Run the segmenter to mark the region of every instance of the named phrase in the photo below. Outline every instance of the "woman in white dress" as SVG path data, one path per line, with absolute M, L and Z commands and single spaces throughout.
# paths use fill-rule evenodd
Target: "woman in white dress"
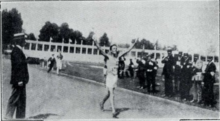
M 56 63 L 57 69 L 57 73 L 58 75 L 61 68 L 62 70 L 62 63 L 63 55 L 62 55 L 60 50 L 58 50 L 58 53 L 56 57 Z
M 101 111 L 102 110 L 104 109 L 104 105 L 108 98 L 110 97 L 110 102 L 111 104 L 113 117 L 115 117 L 120 113 L 115 111 L 114 102 L 114 89 L 115 89 L 118 78 L 117 72 L 118 70 L 118 63 L 119 57 L 123 56 L 129 52 L 134 46 L 137 41 L 134 41 L 134 43 L 127 51 L 119 53 L 117 50 L 117 46 L 114 44 L 110 46 L 110 50 L 109 53 L 105 53 L 99 46 L 95 40 L 94 41 L 94 42 L 96 46 L 101 52 L 102 55 L 107 58 L 107 62 L 106 63 L 107 67 L 106 78 L 106 85 L 107 93 L 106 95 L 100 104 Z

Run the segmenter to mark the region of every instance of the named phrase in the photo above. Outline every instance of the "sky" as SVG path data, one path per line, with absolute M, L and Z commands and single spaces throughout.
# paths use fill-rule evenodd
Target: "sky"
M 218 55 L 219 51 L 219 5 L 218 1 L 210 1 L 206 0 L 200 1 L 158 1 L 160 0 L 153 1 L 78 1 L 64 2 L 65 1 L 47 2 L 2 2 L 2 9 L 6 9 L 10 10 L 15 7 L 21 14 L 23 21 L 23 27 L 26 31 L 26 33 L 34 33 L 37 38 L 40 30 L 47 20 L 48 21 L 60 25 L 66 21 L 72 29 L 81 31 L 86 38 L 88 36 L 89 32 L 94 31 L 97 38 L 101 37 L 106 32 L 112 43 L 130 43 L 132 39 L 137 38 L 142 39 L 144 38 L 154 43 L 157 41 L 163 45 L 170 46 L 175 44 L 181 52 L 209 54 L 210 49 Z

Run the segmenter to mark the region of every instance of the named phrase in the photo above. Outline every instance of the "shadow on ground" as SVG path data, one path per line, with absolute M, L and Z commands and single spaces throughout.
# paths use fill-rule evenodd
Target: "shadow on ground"
M 45 114 L 37 114 L 39 115 L 28 117 L 31 119 L 46 119 L 51 116 L 59 116 L 57 114 L 47 113 Z

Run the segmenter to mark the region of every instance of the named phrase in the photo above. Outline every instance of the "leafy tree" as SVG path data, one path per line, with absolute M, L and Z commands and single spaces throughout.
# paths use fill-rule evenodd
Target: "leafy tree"
M 75 39 L 77 42 L 77 44 L 81 44 L 81 40 L 83 39 L 83 36 L 81 32 L 77 30 L 75 32 L 74 30 Z
M 36 40 L 36 38 L 34 34 L 32 33 L 30 33 L 27 37 L 27 39 L 32 40 Z
M 66 23 L 62 23 L 60 29 L 60 34 L 62 38 L 62 42 L 67 43 L 69 43 L 70 33 L 69 25 Z
M 177 49 L 178 51 L 177 45 L 173 45 L 172 48 L 172 50 L 176 51 Z
M 87 38 L 84 39 L 83 42 L 84 45 L 92 45 L 93 43 L 93 38 L 94 32 L 90 32 Z
M 50 37 L 52 37 L 52 42 L 59 42 L 59 26 L 55 23 L 51 23 L 50 26 Z
M 128 44 L 118 44 L 118 47 L 121 48 L 129 48 L 131 46 Z
M 150 40 L 143 39 L 140 41 L 138 40 L 135 46 L 135 48 L 139 49 L 143 49 L 143 46 L 146 50 L 147 49 L 153 50 L 154 48 L 154 44 L 149 41 Z
M 23 21 L 21 17 L 21 14 L 16 10 L 18 9 L 14 8 L 13 9 L 9 11 L 6 9 L 2 11 L 2 42 L 3 46 L 8 46 L 6 45 L 11 44 L 12 40 L 13 40 L 13 36 L 15 33 L 19 33 L 23 31 L 22 30 Z M 3 48 L 4 50 L 4 47 Z
M 166 50 L 167 48 L 165 45 L 162 49 L 162 50 Z
M 100 46 L 110 46 L 109 38 L 108 38 L 106 33 L 104 33 L 103 36 L 102 35 L 99 41 L 100 41 Z
M 69 34 L 69 38 L 71 39 L 71 43 L 74 44 L 75 42 L 76 37 L 73 29 L 70 29 Z
M 48 21 L 47 21 L 40 31 L 39 40 L 40 41 L 44 41 L 49 42 L 50 41 L 51 33 L 51 23 Z

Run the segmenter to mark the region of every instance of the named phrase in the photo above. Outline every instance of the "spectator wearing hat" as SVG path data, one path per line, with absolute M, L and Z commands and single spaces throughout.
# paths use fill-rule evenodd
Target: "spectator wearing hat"
M 183 73 L 181 75 L 182 79 L 180 83 L 180 99 L 183 100 L 188 100 L 189 98 L 189 93 L 191 86 L 190 87 L 192 75 L 192 67 L 191 69 L 192 62 L 191 64 L 189 58 L 188 53 L 185 53 L 184 56 L 184 60 L 181 72 Z
M 124 78 L 125 75 L 126 77 L 125 73 L 124 69 L 125 71 L 125 61 L 124 63 L 125 59 L 124 57 L 120 57 L 119 60 L 119 66 L 118 70 L 119 68 L 118 75 L 119 73 L 118 77 L 120 78 Z
M 104 64 L 103 73 L 105 78 L 106 78 L 107 72 L 107 59 L 109 58 L 105 57 L 104 58 Z
M 213 88 L 215 80 L 215 77 L 216 67 L 213 61 L 212 62 L 213 58 L 213 57 L 208 56 L 208 62 L 207 66 L 205 70 L 204 79 L 204 92 L 203 90 L 204 96 L 203 95 L 204 100 L 203 98 L 204 102 L 204 105 L 214 107 L 214 92 Z
M 12 67 L 11 79 L 10 83 L 12 86 L 12 88 L 13 90 L 8 102 L 6 114 L 6 118 L 8 119 L 12 119 L 15 112 L 16 114 L 15 118 L 20 119 L 25 118 L 26 104 L 26 84 L 27 84 L 29 80 L 29 76 L 27 63 L 28 63 L 25 55 L 23 51 L 23 48 L 25 44 L 25 34 L 23 33 L 18 33 L 20 34 L 15 34 L 14 37 L 13 42 L 15 45 L 12 51 L 11 56 L 11 61 Z
M 193 100 L 190 102 L 195 102 L 200 103 L 202 98 L 201 95 L 202 97 L 202 79 L 203 81 L 202 70 L 203 62 L 199 59 L 199 55 L 197 54 L 195 55 L 194 55 L 193 70 L 193 75 L 192 79 L 193 83 L 193 90 L 194 88 L 193 93 Z
M 131 58 L 130 60 L 129 67 L 128 68 L 131 78 L 135 77 L 134 76 L 134 70 L 133 67 L 134 69 L 134 64 Z
M 170 49 L 167 50 L 168 56 L 164 58 L 163 57 L 162 63 L 164 63 L 163 71 L 162 74 L 164 75 L 165 79 L 165 96 L 171 97 L 172 95 L 173 97 L 173 81 L 172 83 L 173 78 L 174 74 L 173 76 L 173 71 L 175 67 L 174 68 L 175 62 L 174 58 L 172 54 L 172 50 Z
M 177 56 L 175 63 L 174 78 L 174 93 L 177 94 L 179 93 L 177 92 L 181 91 L 179 89 L 181 78 L 181 69 L 184 59 L 182 56 L 182 52 L 179 52 L 179 54 Z
M 146 71 L 147 85 L 148 92 L 152 92 L 155 93 L 156 92 L 155 85 L 156 87 L 155 78 L 155 72 L 157 69 L 158 68 L 155 62 L 153 61 L 152 60 L 152 54 L 147 57 L 148 59 L 145 65 L 146 67 Z M 152 91 L 151 89 L 152 86 Z
M 145 62 L 141 57 L 140 61 L 138 58 L 137 61 L 138 67 L 137 72 L 137 76 L 139 80 L 139 88 L 143 89 L 144 87 L 145 89 Z

